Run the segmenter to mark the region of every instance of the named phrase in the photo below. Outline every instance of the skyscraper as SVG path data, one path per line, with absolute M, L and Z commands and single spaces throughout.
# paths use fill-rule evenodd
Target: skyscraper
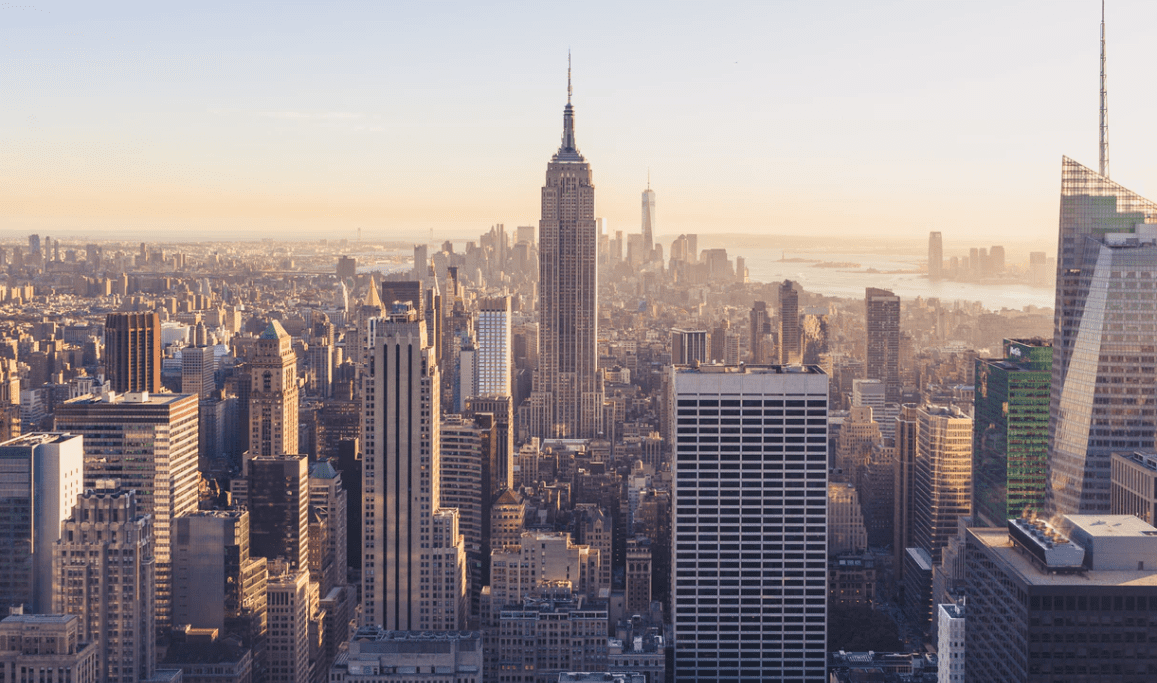
M 957 518 L 971 514 L 972 419 L 955 408 L 926 405 L 918 409 L 917 416 L 917 447 L 914 488 L 914 500 L 913 545 L 926 550 L 936 565 L 940 563 L 942 550 L 950 537 L 957 533 Z
M 118 392 L 158 392 L 161 388 L 161 336 L 159 316 L 154 312 L 141 313 L 109 313 L 105 325 L 105 341 L 106 369 L 112 390 Z
M 885 387 L 885 398 L 888 403 L 899 403 L 901 398 L 901 387 L 899 369 L 900 331 L 900 299 L 890 291 L 876 288 L 867 288 L 865 297 L 866 311 L 866 355 L 865 374 L 867 378 L 883 380 Z
M 1029 509 L 1039 512 L 1044 508 L 1048 451 L 1048 418 L 1052 348 L 1049 342 L 1038 340 L 1005 340 L 1003 359 L 976 359 L 973 452 L 973 514 L 980 526 L 999 526 Z
M 648 173 L 648 185 L 642 194 L 642 230 L 643 240 L 644 262 L 649 262 L 652 258 L 654 247 L 655 204 L 655 192 L 650 188 L 649 175 Z
M 208 399 L 216 388 L 215 372 L 216 368 L 216 362 L 213 346 L 190 346 L 181 350 L 182 375 L 181 388 L 182 393 L 197 395 L 199 399 Z
M 310 530 L 310 569 L 311 579 L 319 583 L 321 597 L 327 595 L 333 587 L 347 585 L 348 559 L 348 493 L 343 486 L 342 476 L 331 461 L 318 461 L 310 467 L 309 490 L 311 515 Z M 318 534 L 314 529 L 325 530 Z
M 308 524 L 309 480 L 307 458 L 303 455 L 263 455 L 249 459 L 246 466 L 248 471 L 247 506 L 250 512 L 250 534 L 252 554 L 272 560 L 282 558 L 292 568 L 309 569 L 309 528 Z
M 475 395 L 510 396 L 512 389 L 512 346 L 511 301 L 509 295 L 480 299 L 478 306 L 477 325 L 477 342 Z
M 83 486 L 84 466 L 83 437 L 54 433 L 32 433 L 0 444 L 0 610 L 22 606 L 31 613 L 49 613 L 52 608 L 52 544 L 59 539 L 62 522 L 69 517 Z
M 1066 157 L 1063 162 L 1049 429 L 1048 506 L 1055 512 L 1074 515 L 1110 511 L 1110 453 L 1152 449 L 1157 430 L 1157 326 L 1152 312 L 1157 304 L 1157 291 L 1152 284 L 1157 270 L 1157 205 Z
M 170 541 L 172 520 L 198 508 L 198 401 L 195 396 L 179 394 L 109 394 L 102 396 L 85 396 L 65 402 L 57 407 L 54 419 L 57 431 L 83 435 L 85 456 L 85 488 L 94 488 L 99 480 L 117 480 L 125 490 L 135 490 L 140 513 L 152 516 L 156 570 L 156 607 L 158 627 L 170 625 L 171 608 Z
M 391 304 L 388 316 L 371 321 L 370 339 L 371 357 L 365 381 L 365 406 L 363 412 L 363 598 L 362 625 L 379 625 L 390 630 L 452 630 L 460 627 L 465 593 L 465 563 L 463 541 L 458 531 L 456 510 L 449 519 L 440 509 L 440 473 L 439 370 L 436 351 L 429 342 L 425 323 L 410 302 Z
M 53 547 L 53 613 L 74 614 L 80 618 L 82 640 L 97 643 L 100 680 L 110 683 L 138 683 L 152 678 L 156 668 L 156 634 L 154 541 L 152 517 L 139 506 L 135 492 L 108 486 L 111 482 L 102 479 L 101 487 L 86 491 L 79 499 L 72 516 L 63 525 L 60 539 Z
M 901 578 L 903 571 L 905 549 L 914 546 L 915 486 L 918 441 L 918 406 L 905 403 L 895 421 L 895 469 L 893 536 L 894 568 L 897 579 Z
M 694 330 L 677 328 L 671 330 L 671 364 L 676 365 L 691 365 L 697 362 L 702 363 L 707 362 L 707 330 Z
M 561 146 L 547 166 L 546 181 L 541 192 L 539 305 L 540 327 L 539 367 L 535 374 L 532 401 L 531 435 L 539 437 L 592 438 L 601 433 L 604 397 L 601 376 L 597 367 L 597 286 L 598 236 L 594 213 L 594 191 L 591 168 L 576 147 L 574 114 L 571 99 L 568 68 L 568 101 L 564 111 L 564 124 Z
M 676 641 L 675 666 L 680 681 L 724 681 L 761 680 L 826 682 L 827 556 L 827 426 L 828 378 L 816 366 L 781 367 L 702 366 L 698 368 L 673 368 L 670 372 L 674 409 L 681 428 L 673 453 L 673 621 Z
M 173 548 L 173 620 L 177 625 L 186 624 L 196 628 L 213 628 L 241 638 L 244 646 L 251 649 L 255 660 L 262 663 L 267 625 L 266 587 L 268 568 L 266 558 L 250 555 L 250 515 L 247 510 L 197 511 L 176 519 Z
M 249 454 L 254 455 L 292 455 L 298 453 L 298 390 L 296 378 L 296 354 L 293 350 L 291 337 L 277 320 L 273 320 L 259 337 L 250 364 L 251 386 L 249 398 Z
M 779 286 L 780 314 L 780 343 L 779 364 L 797 364 L 801 362 L 801 336 L 799 314 L 799 295 L 793 282 L 786 280 Z
M 929 233 L 928 256 L 928 269 L 929 279 L 933 281 L 938 281 L 942 279 L 943 275 L 943 244 L 942 233 L 938 231 L 933 231 Z
M 767 304 L 763 301 L 755 301 L 749 315 L 750 321 L 750 338 L 749 349 L 750 355 L 749 359 L 752 364 L 762 364 L 767 362 L 770 350 L 766 348 L 766 336 L 770 331 L 770 317 L 767 310 Z

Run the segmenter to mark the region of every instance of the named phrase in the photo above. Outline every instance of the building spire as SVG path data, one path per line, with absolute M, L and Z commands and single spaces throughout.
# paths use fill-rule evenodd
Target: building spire
M 581 161 L 582 157 L 578 152 L 575 139 L 574 124 L 574 114 L 571 102 L 572 95 L 571 72 L 571 61 L 570 52 L 568 49 L 568 100 L 564 110 L 564 128 L 559 152 L 555 156 L 555 160 L 566 161 Z
M 570 105 L 571 103 L 572 92 L 571 75 L 571 53 L 568 47 L 568 86 L 567 90 L 568 94 L 568 100 L 567 104 Z M 1102 25 L 1102 49 L 1103 47 L 1103 23 Z
M 1099 135 L 1099 174 L 1108 178 L 1110 173 L 1109 164 L 1109 149 L 1107 111 L 1106 62 L 1105 17 L 1105 2 L 1102 0 L 1102 16 L 1100 45 L 1101 49 L 1100 56 L 1100 102 Z

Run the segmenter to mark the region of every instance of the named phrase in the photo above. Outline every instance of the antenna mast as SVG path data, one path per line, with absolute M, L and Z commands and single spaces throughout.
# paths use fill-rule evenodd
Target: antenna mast
M 1099 174 L 1105 177 L 1109 177 L 1109 148 L 1107 114 L 1106 61 L 1105 24 L 1105 2 L 1102 0 L 1102 16 L 1100 45 L 1101 49 L 1100 58 L 1100 102 L 1099 139 Z
M 568 105 L 571 104 L 572 89 L 571 80 L 571 54 L 568 48 Z M 1103 27 L 1102 30 L 1103 33 Z

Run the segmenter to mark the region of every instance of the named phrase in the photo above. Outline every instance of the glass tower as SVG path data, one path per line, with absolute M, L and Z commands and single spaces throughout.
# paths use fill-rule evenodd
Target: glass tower
M 1157 421 L 1157 281 L 1157 205 L 1066 157 L 1063 162 L 1050 411 L 1047 507 L 1054 512 L 1070 514 L 1104 513 L 1110 510 L 1110 458 L 1112 452 L 1152 449 Z
M 1003 526 L 1008 519 L 1020 516 L 1026 508 L 1038 511 L 1043 510 L 1048 446 L 1048 417 L 1052 354 L 1051 343 L 1039 339 L 1029 340 L 1005 340 L 1003 359 L 976 359 L 973 445 L 973 512 L 982 526 Z

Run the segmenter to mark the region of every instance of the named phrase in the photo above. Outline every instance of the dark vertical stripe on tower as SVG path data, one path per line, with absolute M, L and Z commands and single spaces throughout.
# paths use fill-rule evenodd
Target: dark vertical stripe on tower
M 414 383 L 413 352 L 413 343 L 408 345 L 407 390 L 407 432 L 409 453 L 407 459 L 407 492 L 408 520 L 411 530 L 414 512 L 413 507 L 412 485 L 413 479 L 412 467 L 413 461 L 413 438 L 412 434 L 413 418 L 413 387 Z M 408 621 L 407 628 L 413 630 L 415 626 L 413 615 L 413 589 L 412 585 L 407 585 L 408 595 Z M 412 534 L 407 534 L 408 559 L 412 559 L 413 551 Z M 408 584 L 412 584 L 413 580 L 412 571 L 407 573 Z
M 394 623 L 396 629 L 404 630 L 400 624 L 400 577 L 401 573 L 400 562 L 400 517 L 400 467 L 395 467 L 395 535 L 394 542 L 395 546 L 394 603 L 395 619 Z M 394 423 L 395 457 L 400 457 L 400 429 L 401 425 L 400 384 L 401 379 L 400 368 L 400 346 L 395 346 L 395 375 L 397 379 L 393 382 L 395 395 L 394 406 Z

